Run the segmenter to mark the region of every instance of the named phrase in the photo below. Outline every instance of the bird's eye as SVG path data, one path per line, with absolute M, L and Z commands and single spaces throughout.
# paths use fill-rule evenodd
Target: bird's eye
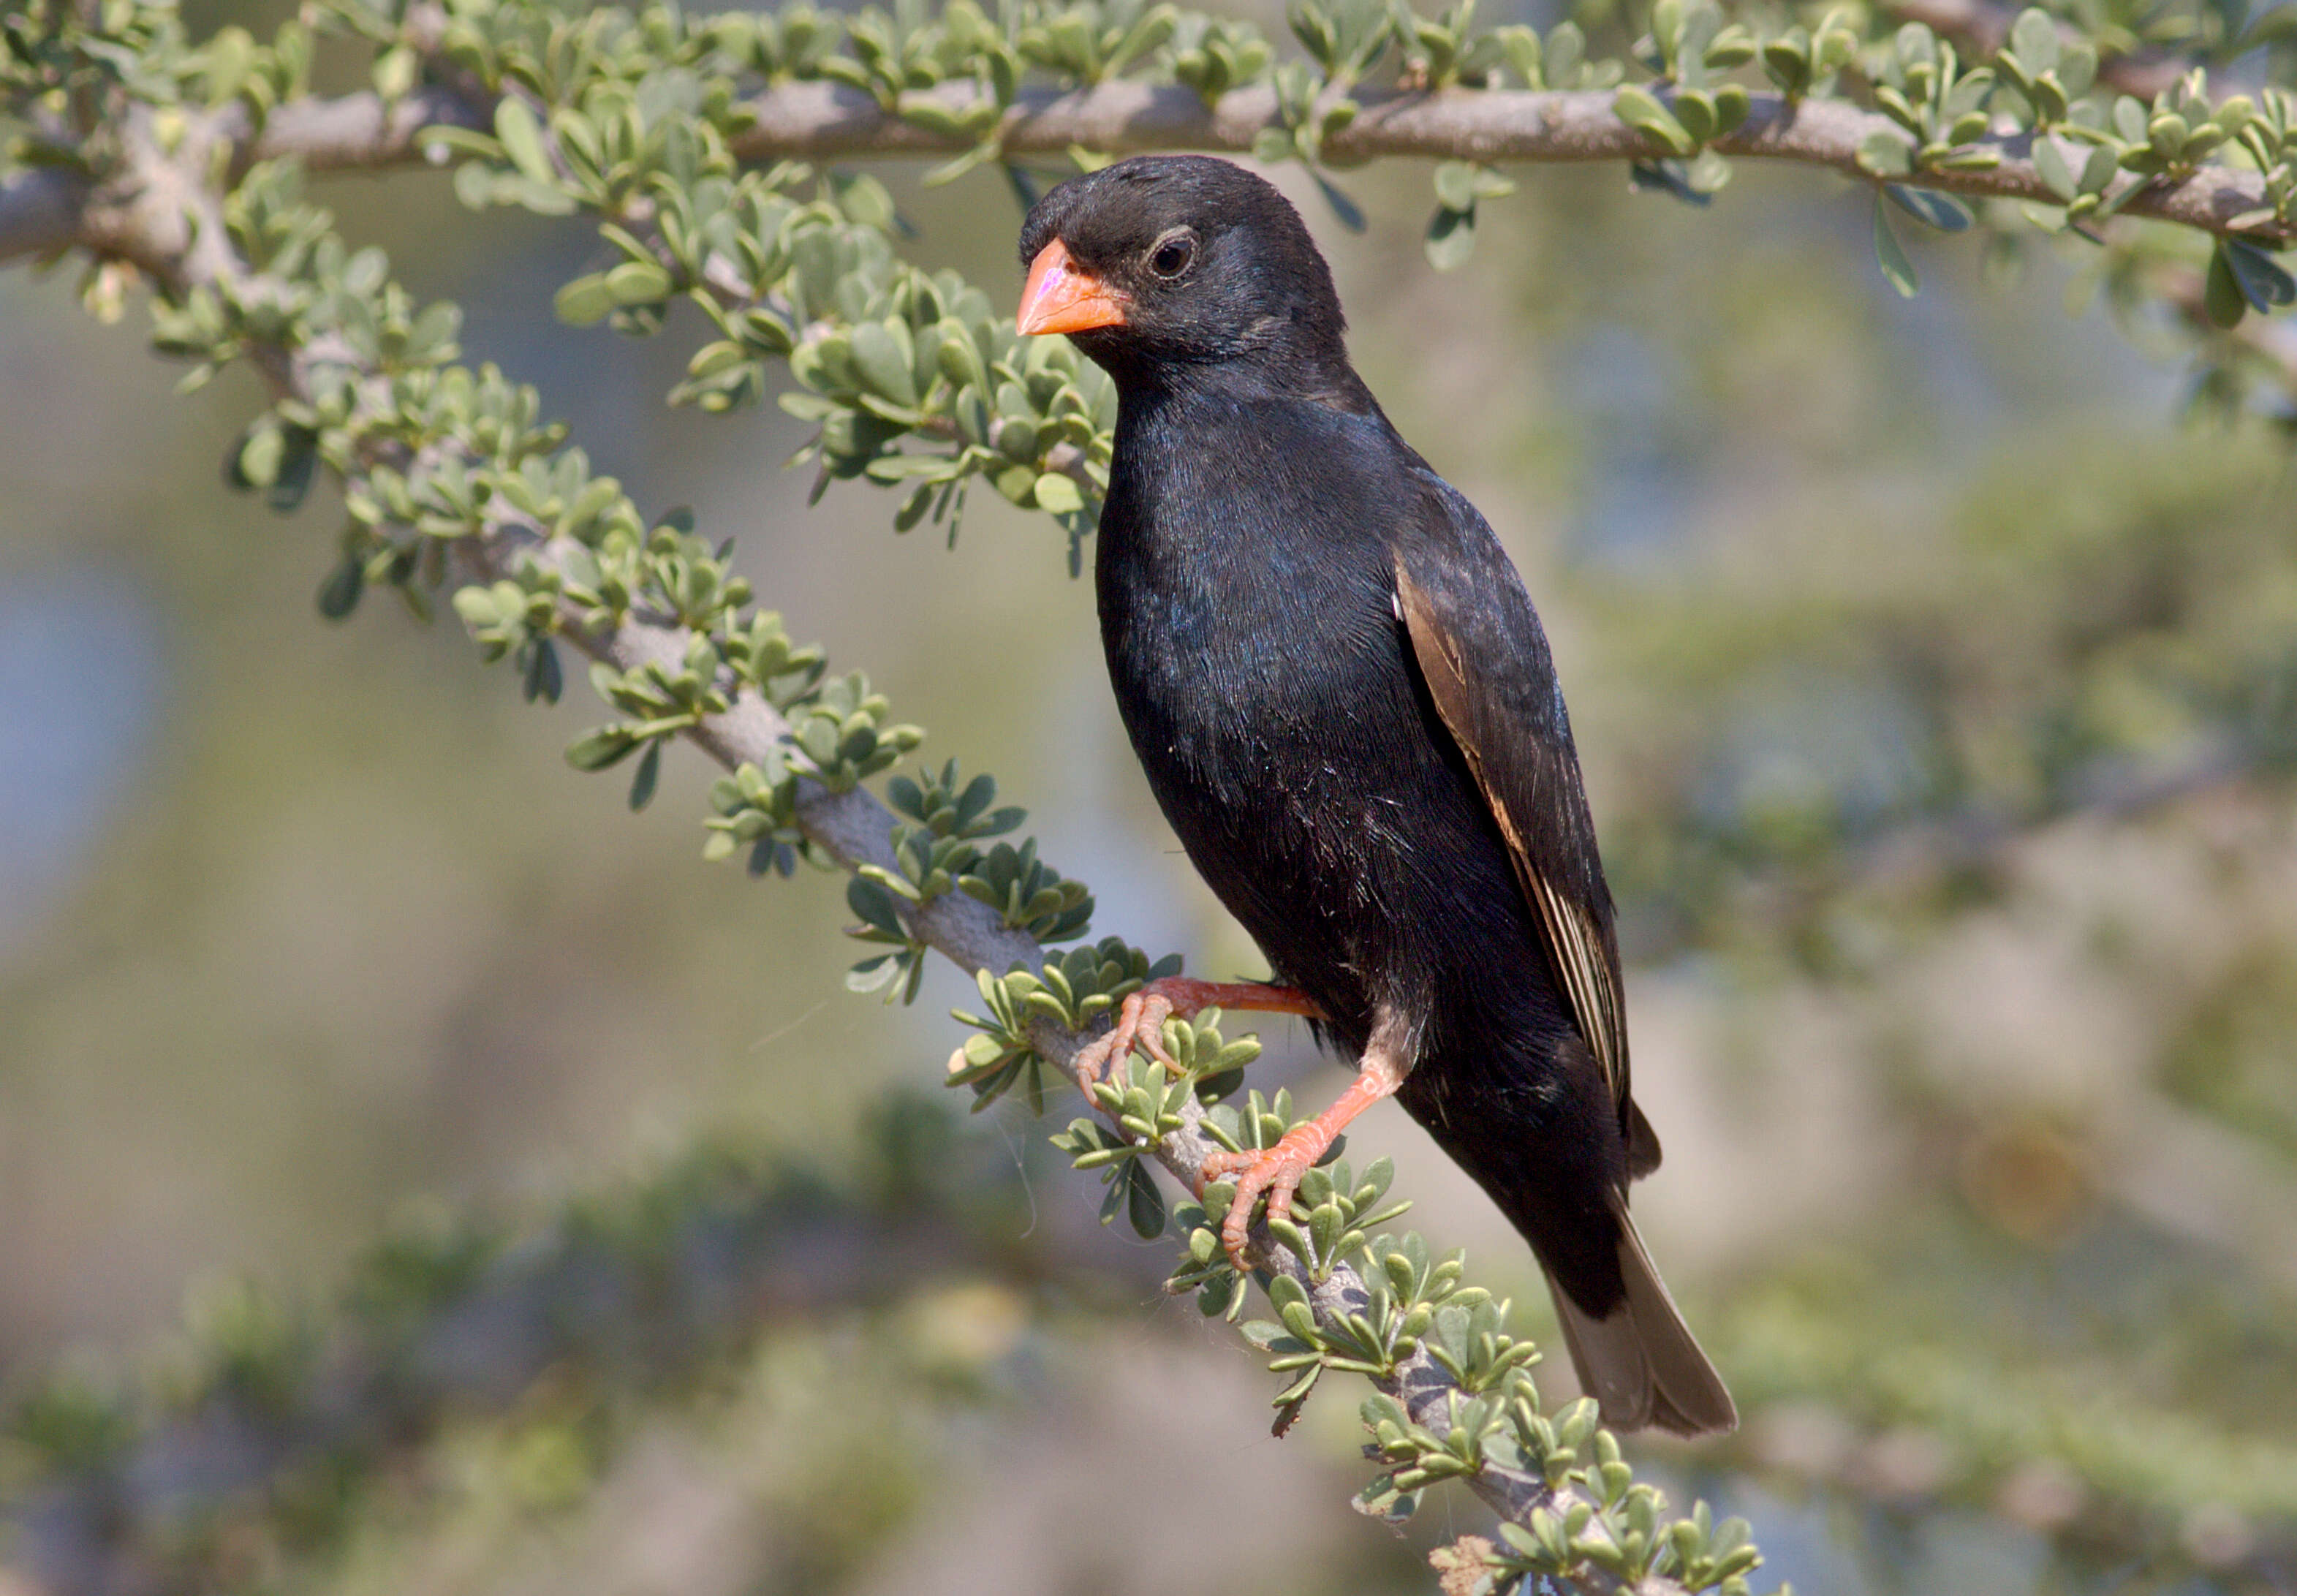
M 1184 272 L 1192 261 L 1195 251 L 1195 239 L 1190 234 L 1181 232 L 1158 242 L 1150 259 L 1150 267 L 1159 277 L 1173 278 Z

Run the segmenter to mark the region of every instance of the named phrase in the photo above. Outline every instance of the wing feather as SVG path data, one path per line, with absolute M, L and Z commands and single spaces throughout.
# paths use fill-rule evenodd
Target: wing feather
M 1641 1121 L 1633 1112 L 1618 956 L 1609 898 L 1593 861 L 1592 830 L 1568 731 L 1528 723 L 1509 701 L 1505 673 L 1523 667 L 1520 659 L 1470 659 L 1440 598 L 1414 579 L 1403 555 L 1395 561 L 1396 606 L 1432 702 L 1461 752 L 1507 845 L 1520 887 L 1536 915 L 1545 951 L 1573 1018 L 1601 1069 L 1627 1130 Z M 1647 1158 L 1656 1164 L 1655 1139 Z

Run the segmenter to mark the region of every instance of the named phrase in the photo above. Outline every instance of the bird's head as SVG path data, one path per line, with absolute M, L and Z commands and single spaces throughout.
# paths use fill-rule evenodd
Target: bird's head
M 1017 325 L 1023 333 L 1063 333 L 1112 374 L 1247 361 L 1287 368 L 1313 382 L 1346 369 L 1345 321 L 1330 272 L 1297 210 L 1272 185 L 1230 162 L 1207 157 L 1140 157 L 1067 181 L 1043 196 L 1025 219 L 1019 254 L 1027 275 Z

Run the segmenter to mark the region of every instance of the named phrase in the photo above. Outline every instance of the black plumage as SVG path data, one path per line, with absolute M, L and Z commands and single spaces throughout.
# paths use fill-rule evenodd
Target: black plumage
M 1348 1116 L 1391 1090 L 1529 1240 L 1552 1287 L 1574 1364 L 1610 1423 L 1700 1433 L 1736 1421 L 1728 1394 L 1680 1319 L 1627 1218 L 1626 1185 L 1659 1164 L 1659 1144 L 1631 1098 L 1613 914 L 1547 640 L 1519 579 L 1481 515 L 1402 440 L 1350 366 L 1330 274 L 1296 211 L 1269 184 L 1212 158 L 1140 158 L 1064 184 L 1033 208 L 1022 234 L 1024 331 L 1065 332 L 1115 379 L 1120 397 L 1115 456 L 1095 560 L 1099 616 L 1116 701 L 1155 794 L 1194 864 L 1264 951 L 1286 992 L 1260 988 L 1261 1007 L 1312 1009 L 1319 1037 L 1361 1061 L 1351 1093 L 1279 1157 L 1217 1159 L 1207 1173 L 1244 1176 L 1227 1238 L 1234 1251 L 1258 1190 L 1278 1203 Z M 1254 1006 L 1254 991 L 1177 983 L 1151 994 L 1150 1022 L 1167 1001 Z M 1113 1048 L 1156 1030 L 1135 1003 Z

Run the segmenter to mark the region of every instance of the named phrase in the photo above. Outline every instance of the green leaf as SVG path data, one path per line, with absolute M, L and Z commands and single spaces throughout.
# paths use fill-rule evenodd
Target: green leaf
M 2204 306 L 2208 319 L 2218 327 L 2229 329 L 2238 325 L 2248 309 L 2248 298 L 2228 259 L 2222 242 L 2212 252 L 2205 280 Z
M 1127 1214 L 1134 1231 L 1144 1239 L 1153 1240 L 1163 1235 L 1166 1223 L 1166 1213 L 1164 1199 L 1152 1177 L 1138 1158 L 1128 1164 L 1126 1179 L 1128 1182 Z
M 1694 163 L 1670 158 L 1658 160 L 1640 160 L 1630 162 L 1628 176 L 1631 186 L 1640 192 L 1662 193 L 1695 208 L 1704 208 L 1711 204 L 1711 193 L 1699 185 Z M 1700 160 L 1703 162 L 1714 152 L 1702 151 Z M 1728 176 L 1726 164 L 1721 175 Z
M 527 701 L 556 703 L 562 695 L 564 681 L 563 673 L 555 645 L 548 638 L 540 638 L 533 640 L 523 683 L 523 692 Z
M 646 753 L 634 775 L 628 796 L 629 808 L 633 811 L 642 810 L 649 803 L 656 790 L 662 761 L 663 738 L 655 738 L 648 743 Z
M 499 152 L 498 143 L 482 133 L 449 125 L 432 125 L 420 129 L 414 136 L 416 151 L 433 164 L 443 165 L 457 153 L 491 160 Z
M 2036 137 L 2032 145 L 2032 159 L 2038 173 L 2046 186 L 2062 201 L 2071 201 L 2081 191 L 2079 184 L 2054 138 L 2044 136 Z
M 835 175 L 830 181 L 846 217 L 859 225 L 882 231 L 895 224 L 895 209 L 888 191 L 877 178 L 865 174 Z
M 1868 135 L 1862 142 L 1857 153 L 1857 161 L 1862 169 L 1881 177 L 1906 177 L 1913 170 L 1913 152 L 1904 138 L 1893 132 L 1879 129 Z
M 1321 195 L 1343 226 L 1352 234 L 1362 234 L 1367 230 L 1367 220 L 1361 208 L 1346 193 L 1320 173 L 1314 173 L 1313 177 Z
M 787 355 L 795 345 L 794 333 L 787 322 L 770 310 L 754 308 L 744 315 L 738 324 L 744 341 L 774 355 Z
M 1932 226 L 1947 233 L 1959 233 L 1973 226 L 1974 217 L 1969 206 L 1957 197 L 1932 190 L 1886 184 L 1884 191 L 1892 201 L 1909 214 Z
M 317 463 L 317 435 L 304 427 L 292 426 L 282 428 L 283 455 L 266 495 L 267 505 L 278 514 L 291 513 L 300 506 L 313 481 Z
M 1696 143 L 1674 116 L 1650 92 L 1634 86 L 1625 86 L 1616 91 L 1613 103 L 1614 111 L 1620 120 L 1677 156 L 1688 157 L 1695 152 Z
M 1874 206 L 1873 241 L 1878 262 L 1886 278 L 1902 297 L 1912 299 L 1919 292 L 1919 275 L 1889 226 L 1882 193 L 1878 191 Z
M 558 177 L 547 153 L 540 124 L 526 103 L 513 93 L 498 102 L 495 117 L 495 132 L 508 157 L 523 175 L 538 183 L 555 185 Z
M 626 261 L 604 275 L 606 290 L 615 305 L 624 307 L 657 303 L 668 297 L 674 286 L 669 271 L 655 261 Z
M 1766 74 L 1787 95 L 1797 98 L 1807 88 L 1811 77 L 1811 41 L 1807 29 L 1800 24 L 1795 24 L 1781 36 L 1766 42 L 1761 51 Z
M 210 105 L 218 107 L 236 95 L 248 80 L 254 63 L 256 43 L 246 29 L 235 25 L 221 28 L 210 42 L 204 53 Z
M 637 740 L 628 728 L 619 724 L 598 728 L 584 736 L 569 747 L 565 756 L 570 765 L 578 769 L 593 771 L 607 768 L 626 757 L 637 747 Z
M 1402 1525 L 1412 1518 L 1419 1504 L 1417 1495 L 1397 1490 L 1392 1471 L 1377 1475 L 1350 1503 L 1356 1511 L 1392 1525 Z M 1517 1526 L 1503 1523 L 1501 1527 L 1503 1531 Z
M 882 322 L 866 319 L 854 326 L 849 346 L 856 373 L 869 388 L 898 406 L 914 406 L 918 399 L 917 387 L 908 352 L 893 331 Z
M 1704 200 L 1725 186 L 1730 180 L 1733 169 L 1728 160 L 1710 147 L 1703 150 L 1684 169 L 1684 178 L 1693 191 Z
M 1445 210 L 1466 211 L 1472 210 L 1478 198 L 1478 168 L 1471 162 L 1461 160 L 1439 162 L 1433 174 L 1434 190 L 1440 204 Z
M 249 429 L 229 458 L 226 476 L 230 485 L 243 489 L 268 489 L 276 480 L 286 447 L 282 428 L 268 415 Z
M 399 45 L 381 53 L 375 59 L 370 78 L 378 95 L 387 102 L 403 98 L 420 79 L 422 66 L 420 55 L 410 45 Z
M 2220 240 L 2218 252 L 2223 256 L 2245 300 L 2260 314 L 2268 314 L 2297 300 L 2297 281 L 2261 248 L 2243 239 Z
M 856 992 L 868 992 L 880 989 L 900 974 L 902 963 L 896 955 L 885 954 L 863 960 L 852 967 L 844 979 L 847 989 Z
M 358 556 L 347 555 L 322 585 L 317 596 L 317 605 L 323 616 L 331 621 L 342 620 L 352 613 L 359 602 L 364 587 L 364 564 Z
M 1475 211 L 1471 209 L 1461 210 L 1440 208 L 1432 216 L 1422 244 L 1428 260 L 1438 271 L 1451 271 L 1464 264 L 1472 253 L 1475 228 Z
M 2056 22 L 2047 12 L 2031 6 L 2019 14 L 2012 29 L 2011 44 L 2021 63 L 2030 74 L 2038 75 L 2055 67 L 2059 58 L 2059 38 Z
M 1018 506 L 1025 506 L 1034 502 L 1033 496 L 1040 475 L 1026 465 L 1017 465 L 997 471 L 992 478 L 992 485 L 1011 502 Z
M 554 301 L 556 313 L 562 322 L 572 326 L 589 326 L 602 320 L 615 308 L 615 300 L 605 274 L 592 274 L 572 280 L 558 290 Z
M 497 176 L 486 166 L 473 161 L 457 169 L 453 180 L 453 187 L 458 200 L 466 209 L 482 210 L 496 203 Z
M 1672 104 L 1672 113 L 1676 122 L 1695 144 L 1702 144 L 1717 133 L 1719 124 L 1714 99 L 1702 90 L 1687 88 L 1677 91 Z
M 1064 473 L 1046 473 L 1036 477 L 1034 487 L 1034 500 L 1039 508 L 1053 514 L 1075 514 L 1084 508 L 1082 495 L 1074 481 Z

